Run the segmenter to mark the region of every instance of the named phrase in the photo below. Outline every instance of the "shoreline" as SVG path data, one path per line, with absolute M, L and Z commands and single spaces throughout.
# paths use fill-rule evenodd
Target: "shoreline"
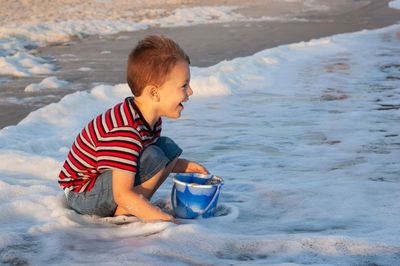
M 22 103 L 0 103 L 0 110 L 1 118 L 0 128 L 17 124 L 31 112 L 53 102 L 57 102 L 65 95 L 81 90 L 89 90 L 99 83 L 114 85 L 120 83 L 125 83 L 125 61 L 129 52 L 139 40 L 150 34 L 161 34 L 171 38 L 178 42 L 191 58 L 192 66 L 205 67 L 213 65 L 224 60 L 230 60 L 237 57 L 249 56 L 259 51 L 285 44 L 301 42 L 342 33 L 353 32 L 365 29 L 371 29 L 380 28 L 394 24 L 400 21 L 400 11 L 388 7 L 389 0 L 373 0 L 369 1 L 343 1 L 348 3 L 327 16 L 326 12 L 306 10 L 299 16 L 310 20 L 306 22 L 256 21 L 211 24 L 166 28 L 152 28 L 145 30 L 130 32 L 123 32 L 86 39 L 54 44 L 36 49 L 36 55 L 50 57 L 57 59 L 54 63 L 59 70 L 50 75 L 25 78 L 17 78 L 12 81 L 0 84 L 5 93 L 2 95 L 22 99 Z M 33 83 L 38 83 L 48 76 L 55 76 L 59 79 L 68 81 L 69 85 L 59 90 L 42 92 L 31 94 L 23 91 L 26 86 Z M 253 5 L 242 9 L 243 14 L 255 17 L 265 13 L 268 6 Z M 85 67 L 90 71 L 80 71 L 80 67 Z

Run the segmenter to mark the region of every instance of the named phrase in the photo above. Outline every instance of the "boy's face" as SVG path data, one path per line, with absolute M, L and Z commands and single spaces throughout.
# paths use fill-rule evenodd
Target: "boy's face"
M 172 69 L 163 85 L 159 87 L 158 92 L 160 99 L 159 112 L 160 116 L 165 116 L 171 118 L 178 118 L 181 116 L 181 112 L 184 108 L 182 103 L 187 101 L 189 97 L 193 92 L 190 86 L 190 72 L 188 63 L 184 61 L 178 61 L 173 69 Z

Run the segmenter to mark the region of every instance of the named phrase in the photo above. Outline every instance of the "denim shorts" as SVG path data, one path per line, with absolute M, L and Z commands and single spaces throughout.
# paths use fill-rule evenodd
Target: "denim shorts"
M 91 190 L 86 192 L 79 193 L 70 191 L 66 193 L 68 205 L 79 214 L 97 215 L 102 217 L 113 216 L 114 213 L 117 207 L 113 196 L 112 183 L 112 169 L 104 172 L 98 176 Z M 138 170 L 135 177 L 134 186 L 138 186 L 148 180 L 165 167 L 176 158 L 181 155 L 182 151 L 176 143 L 171 139 L 167 137 L 160 137 L 155 143 L 145 147 L 139 156 Z

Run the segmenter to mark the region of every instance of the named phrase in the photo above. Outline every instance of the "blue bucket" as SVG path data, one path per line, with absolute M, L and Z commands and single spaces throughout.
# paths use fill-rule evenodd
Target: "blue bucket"
M 190 219 L 200 217 L 206 218 L 214 215 L 217 205 L 217 203 L 221 188 L 223 184 L 223 178 L 212 175 L 207 175 L 195 173 L 181 173 L 173 176 L 172 179 L 174 183 L 171 194 L 171 201 L 173 209 L 177 217 Z M 205 184 L 211 179 L 217 183 L 215 184 Z

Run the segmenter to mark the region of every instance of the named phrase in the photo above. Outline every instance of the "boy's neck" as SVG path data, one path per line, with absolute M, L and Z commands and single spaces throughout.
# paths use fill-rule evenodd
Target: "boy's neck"
M 150 130 L 153 130 L 155 125 L 159 119 L 160 118 L 152 107 L 152 104 L 150 103 L 146 103 L 146 101 L 140 97 L 134 97 L 134 102 L 135 104 L 139 109 L 143 117 L 149 126 L 151 127 Z

